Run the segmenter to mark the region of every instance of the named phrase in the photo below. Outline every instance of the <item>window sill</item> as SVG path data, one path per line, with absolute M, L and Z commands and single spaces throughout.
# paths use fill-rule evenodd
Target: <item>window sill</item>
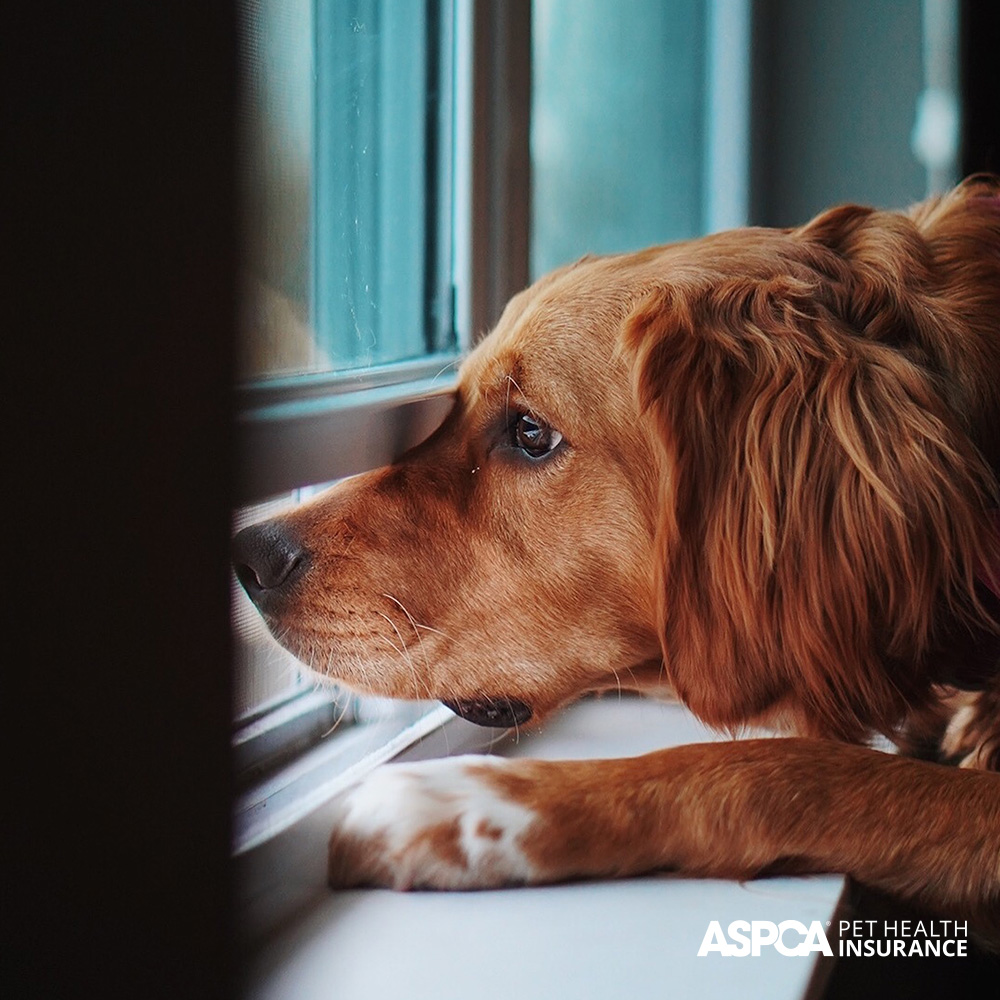
M 746 883 L 655 875 L 634 879 L 476 893 L 399 893 L 373 890 L 332 892 L 325 885 L 324 864 L 330 823 L 322 806 L 275 838 L 236 859 L 246 996 L 260 1000 L 338 996 L 343 1000 L 465 997 L 530 998 L 676 995 L 680 996 L 761 998 L 804 997 L 818 969 L 814 959 L 767 954 L 739 964 L 714 955 L 699 960 L 697 952 L 710 920 L 758 919 L 767 920 L 832 921 L 846 881 L 842 876 L 780 877 Z M 484 750 L 501 755 L 571 758 L 636 754 L 667 745 L 717 739 L 680 706 L 627 698 L 582 702 L 548 723 L 541 733 L 512 738 L 453 719 L 398 757 L 407 760 Z
M 326 738 L 311 741 L 311 746 L 237 797 L 235 812 L 234 849 L 238 855 L 269 840 L 299 821 L 379 764 L 391 759 L 455 717 L 450 710 L 438 703 L 420 702 L 403 705 L 388 718 L 348 726 L 338 732 L 335 717 Z M 301 721 L 305 732 L 309 733 L 309 703 L 303 708 L 301 702 L 314 702 L 320 721 L 337 712 L 326 694 L 317 693 L 297 700 L 298 704 L 288 706 L 292 724 Z M 262 740 L 267 740 L 268 732 L 257 734 L 245 731 L 234 748 L 237 753 L 256 735 Z M 288 728 L 289 720 L 270 716 L 259 725 Z M 289 735 L 285 731 L 280 738 L 287 743 Z

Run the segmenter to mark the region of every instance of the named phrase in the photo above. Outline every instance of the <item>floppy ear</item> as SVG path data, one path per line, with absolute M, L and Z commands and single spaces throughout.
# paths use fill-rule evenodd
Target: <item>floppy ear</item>
M 868 280 L 822 243 L 858 241 L 858 231 L 872 222 L 866 209 L 841 209 L 815 220 L 813 233 L 791 234 L 788 260 L 773 262 L 773 275 L 753 283 L 745 277 L 716 278 L 698 287 L 659 287 L 648 294 L 626 322 L 624 341 L 632 362 L 637 401 L 662 462 L 659 524 L 656 537 L 661 636 L 666 667 L 682 699 L 712 724 L 733 727 L 791 699 L 809 731 L 853 739 L 872 727 L 889 733 L 908 706 L 920 703 L 929 685 L 929 653 L 956 617 L 970 623 L 982 610 L 975 597 L 975 574 L 991 541 L 992 476 L 938 394 L 936 377 L 899 345 L 910 335 L 905 329 L 888 329 L 913 311 L 884 277 Z M 871 329 L 855 329 L 842 313 L 870 314 Z M 911 249 L 918 237 L 906 219 L 900 234 Z M 907 252 L 882 233 L 879 238 L 897 254 Z

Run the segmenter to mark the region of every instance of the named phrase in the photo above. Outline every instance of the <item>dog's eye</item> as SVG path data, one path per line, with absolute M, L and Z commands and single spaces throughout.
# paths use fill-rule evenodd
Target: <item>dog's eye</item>
M 563 439 L 562 434 L 542 421 L 527 414 L 521 414 L 512 425 L 512 445 L 521 450 L 530 457 L 535 459 L 544 457 L 553 451 Z

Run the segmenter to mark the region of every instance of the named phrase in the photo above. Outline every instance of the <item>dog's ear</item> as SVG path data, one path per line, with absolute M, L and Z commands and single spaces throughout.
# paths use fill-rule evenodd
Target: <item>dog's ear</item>
M 632 364 L 636 398 L 662 463 L 656 582 L 665 665 L 680 695 L 703 719 L 729 727 L 791 702 L 810 730 L 853 739 L 871 726 L 889 732 L 908 705 L 919 703 L 928 685 L 928 653 L 940 639 L 943 619 L 969 621 L 982 611 L 975 597 L 975 577 L 991 538 L 991 475 L 939 394 L 936 376 L 897 345 L 901 331 L 859 329 L 853 324 L 886 317 L 901 324 L 913 310 L 897 299 L 906 292 L 864 266 L 856 269 L 845 260 L 844 247 L 859 248 L 860 230 L 872 222 L 869 210 L 847 208 L 817 218 L 808 234 L 789 234 L 792 251 L 761 280 L 716 277 L 697 286 L 664 285 L 648 293 L 626 322 L 623 344 Z M 870 253 L 904 252 L 882 231 Z M 912 224 L 898 215 L 898 229 L 908 247 L 919 239 Z

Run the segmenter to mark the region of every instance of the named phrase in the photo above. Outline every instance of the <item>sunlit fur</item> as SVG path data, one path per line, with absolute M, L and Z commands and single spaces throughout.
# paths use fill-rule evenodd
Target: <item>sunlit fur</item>
M 775 864 L 786 870 L 838 870 L 935 904 L 991 913 L 1000 900 L 1000 777 L 970 772 L 1000 765 L 1000 602 L 984 581 L 999 577 L 997 472 L 1000 467 L 1000 181 L 982 175 L 904 214 L 845 206 L 792 230 L 747 229 L 622 256 L 587 258 L 543 278 L 511 301 L 499 323 L 463 364 L 453 412 L 436 434 L 393 466 L 351 479 L 281 522 L 306 549 L 309 569 L 265 609 L 274 633 L 314 670 L 360 689 L 400 697 L 516 699 L 532 708 L 532 725 L 586 691 L 625 689 L 679 696 L 703 719 L 724 730 L 768 722 L 812 739 L 669 752 L 621 764 L 611 789 L 597 764 L 547 765 L 545 801 L 536 796 L 530 763 L 513 761 L 507 797 L 530 803 L 538 816 L 539 881 L 668 865 L 699 873 L 747 876 Z M 551 424 L 564 438 L 552 455 L 534 462 L 510 444 L 510 419 L 520 411 Z M 965 772 L 848 746 L 881 730 L 922 755 L 952 758 Z M 662 839 L 626 857 L 600 831 L 624 826 Z M 679 850 L 664 825 L 691 822 L 705 835 Z M 562 777 L 587 791 L 570 801 L 556 793 Z M 565 860 L 570 840 L 588 864 Z
M 926 700 L 946 661 L 968 654 L 967 634 L 990 629 L 990 616 L 976 591 L 978 570 L 998 563 L 994 528 L 996 432 L 1000 408 L 1000 202 L 985 181 L 905 216 L 849 206 L 831 210 L 791 234 L 748 233 L 706 242 L 694 268 L 670 272 L 639 306 L 625 329 L 641 408 L 657 425 L 662 467 L 656 565 L 665 662 L 681 696 L 709 721 L 731 726 L 790 697 L 806 730 L 854 740 L 873 727 L 890 733 L 908 711 Z
M 999 564 L 994 518 L 1000 439 L 1000 202 L 995 181 L 981 177 L 907 215 L 848 206 L 834 209 L 796 230 L 741 230 L 625 256 L 585 259 L 544 278 L 511 302 L 496 329 L 464 363 L 454 412 L 434 437 L 393 466 L 349 481 L 286 519 L 310 553 L 312 568 L 271 621 L 276 633 L 314 669 L 363 689 L 400 697 L 515 697 L 531 705 L 537 719 L 587 690 L 626 688 L 677 693 L 707 722 L 729 728 L 750 721 L 779 721 L 802 733 L 859 739 L 874 729 L 892 733 L 954 681 L 983 685 L 997 674 L 997 642 L 979 570 Z M 535 464 L 511 450 L 506 438 L 511 413 L 524 410 L 553 424 L 566 438 L 558 453 Z

